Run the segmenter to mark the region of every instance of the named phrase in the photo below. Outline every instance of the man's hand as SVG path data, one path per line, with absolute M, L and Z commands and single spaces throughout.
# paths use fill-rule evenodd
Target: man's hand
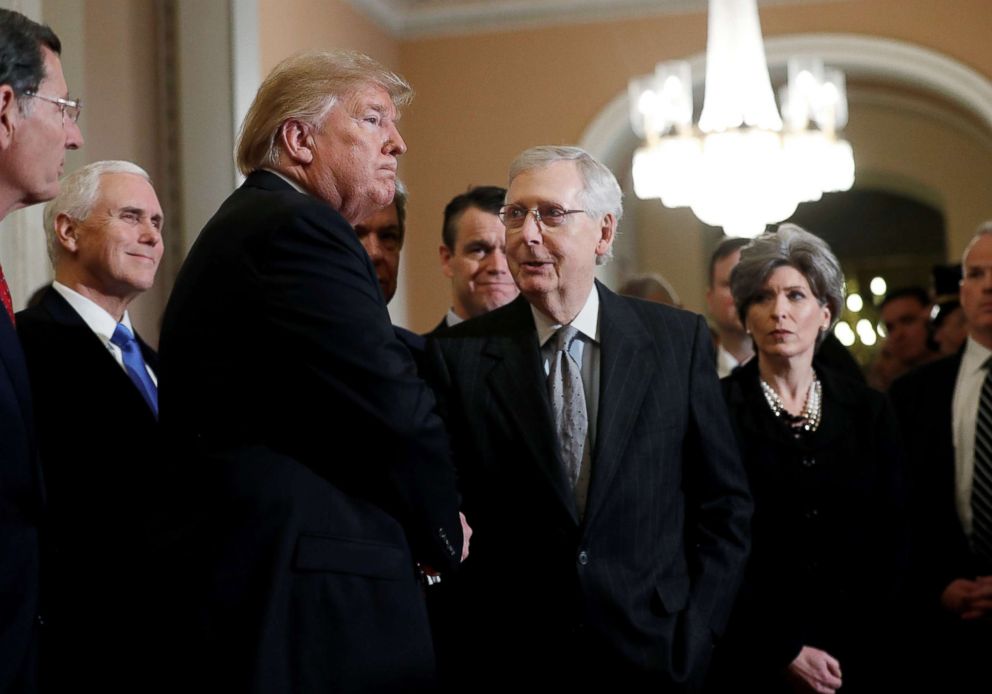
M 827 652 L 808 646 L 804 646 L 798 655 L 788 668 L 789 677 L 792 688 L 796 693 L 815 692 L 822 694 L 833 694 L 842 684 L 840 663 Z
M 942 606 L 949 611 L 957 615 L 964 620 L 974 620 L 992 617 L 992 576 L 981 576 L 974 580 L 964 579 L 957 579 L 951 582 L 944 590 L 940 599 Z
M 461 561 L 464 562 L 469 555 L 469 549 L 470 539 L 473 532 L 471 527 L 469 526 L 463 513 L 459 512 L 459 516 L 463 533 L 463 545 L 461 557 Z

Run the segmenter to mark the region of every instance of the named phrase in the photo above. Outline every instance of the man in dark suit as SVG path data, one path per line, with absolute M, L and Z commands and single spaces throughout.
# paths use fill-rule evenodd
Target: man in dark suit
M 508 305 L 440 334 L 428 343 L 433 375 L 451 437 L 465 510 L 475 530 L 472 555 L 457 577 L 462 651 L 450 673 L 452 688 L 478 691 L 511 687 L 524 681 L 567 691 L 672 691 L 700 684 L 714 641 L 728 618 L 747 554 L 751 502 L 716 376 L 710 334 L 703 318 L 675 308 L 618 296 L 593 280 L 595 265 L 609 256 L 621 208 L 621 191 L 610 171 L 582 150 L 570 147 L 536 147 L 521 154 L 511 167 L 509 188 L 501 215 L 507 230 L 507 257 L 522 296 Z
M 491 311 L 512 301 L 519 294 L 507 267 L 505 230 L 497 215 L 504 202 L 506 188 L 494 186 L 478 186 L 454 197 L 445 207 L 439 255 L 443 273 L 451 280 L 451 309 L 432 332 L 436 332 Z
M 992 489 L 992 470 L 989 465 L 989 428 L 992 421 L 992 381 L 988 380 L 989 360 L 992 355 L 992 223 L 981 226 L 964 252 L 960 297 L 970 336 L 959 354 L 922 366 L 896 381 L 889 392 L 904 431 L 909 457 L 914 546 L 914 583 L 920 608 L 911 612 L 921 656 L 917 660 L 932 680 L 923 684 L 949 691 L 987 691 L 991 680 L 986 657 L 992 645 L 992 546 L 989 542 Z
M 133 588 L 144 578 L 136 571 L 138 550 L 147 540 L 145 517 L 155 474 L 161 469 L 154 458 L 160 448 L 157 420 L 156 354 L 135 334 L 127 309 L 132 300 L 152 286 L 163 251 L 161 231 L 164 215 L 145 171 L 128 161 L 107 161 L 90 164 L 64 178 L 60 194 L 46 206 L 45 219 L 55 278 L 36 306 L 17 313 L 17 326 L 29 370 L 41 458 L 48 492 L 46 599 L 49 617 L 42 683 L 56 692 L 91 683 L 106 691 L 118 684 L 134 658 L 126 656 L 135 638 Z
M 39 528 L 43 514 L 44 496 L 41 472 L 37 459 L 30 394 L 23 354 L 15 332 L 13 306 L 8 285 L 0 268 L 0 466 L 0 691 L 32 692 L 37 688 L 38 631 L 44 620 L 39 599 Z M 49 27 L 38 24 L 15 12 L 0 8 L 0 220 L 16 209 L 51 199 L 56 195 L 66 149 L 75 149 L 82 145 L 82 137 L 75 120 L 79 113 L 79 103 L 70 100 L 59 56 L 62 44 Z
M 418 691 L 432 686 L 434 664 L 423 596 L 415 578 L 414 558 L 442 571 L 455 566 L 465 551 L 447 439 L 428 387 L 417 376 L 413 358 L 394 335 L 375 270 L 351 226 L 393 201 L 398 156 L 407 148 L 396 127 L 397 109 L 410 99 L 410 85 L 364 55 L 340 52 L 303 54 L 283 61 L 264 81 L 246 117 L 237 149 L 238 166 L 247 177 L 202 230 L 178 277 L 166 311 L 161 340 L 161 424 L 179 454 L 191 460 L 189 479 L 205 500 L 188 578 L 193 616 L 183 635 L 192 649 L 187 660 L 204 686 L 233 691 L 296 692 Z

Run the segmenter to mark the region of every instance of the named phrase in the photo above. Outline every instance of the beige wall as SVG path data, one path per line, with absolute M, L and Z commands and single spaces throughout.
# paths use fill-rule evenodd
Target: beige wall
M 343 0 L 258 0 L 262 75 L 266 74 L 282 59 L 300 51 L 343 49 L 356 50 L 370 55 L 392 69 L 399 69 L 399 44 L 394 38 Z

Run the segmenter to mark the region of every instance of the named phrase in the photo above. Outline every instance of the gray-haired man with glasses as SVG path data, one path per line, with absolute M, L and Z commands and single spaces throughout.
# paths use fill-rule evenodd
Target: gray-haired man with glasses
M 457 652 L 443 659 L 452 689 L 515 690 L 522 682 L 559 691 L 673 691 L 701 684 L 714 640 L 728 618 L 748 550 L 751 503 L 713 365 L 712 342 L 702 317 L 670 307 L 618 296 L 595 280 L 595 266 L 608 260 L 622 209 L 620 188 L 611 172 L 587 153 L 574 147 L 535 147 L 520 154 L 511 166 L 506 203 L 499 213 L 505 225 L 508 265 L 522 295 L 514 302 L 436 336 L 430 347 L 431 372 L 451 438 L 465 511 L 475 530 L 472 554 L 452 581 L 457 604 L 452 617 Z
M 0 691 L 34 692 L 38 687 L 37 669 L 39 632 L 44 623 L 39 600 L 39 529 L 42 519 L 44 497 L 34 438 L 31 403 L 24 357 L 14 329 L 13 305 L 7 283 L 0 268 L 0 470 Z M 38 24 L 15 12 L 0 9 L 0 220 L 16 209 L 53 198 L 58 192 L 66 149 L 77 149 L 84 141 L 74 119 L 78 116 L 78 102 L 70 102 L 59 56 L 62 44 L 49 27 Z

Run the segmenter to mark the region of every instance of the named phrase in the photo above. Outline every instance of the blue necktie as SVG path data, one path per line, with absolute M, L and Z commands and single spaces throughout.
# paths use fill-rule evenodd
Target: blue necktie
M 118 323 L 111 340 L 112 344 L 116 345 L 122 351 L 122 359 L 128 376 L 138 389 L 157 418 L 158 414 L 158 405 L 157 388 L 149 375 L 137 341 L 129 329 L 123 323 Z

